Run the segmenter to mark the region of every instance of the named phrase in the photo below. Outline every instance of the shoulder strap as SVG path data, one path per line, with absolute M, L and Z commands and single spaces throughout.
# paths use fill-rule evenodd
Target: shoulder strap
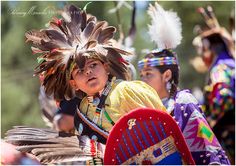
M 91 138 L 93 138 L 98 141 L 102 143 L 106 143 L 107 138 L 109 133 L 105 131 L 101 128 L 95 124 L 87 118 L 81 112 L 77 111 L 74 116 L 74 124 L 75 128 L 78 132 L 78 135 L 86 135 L 90 137 Z

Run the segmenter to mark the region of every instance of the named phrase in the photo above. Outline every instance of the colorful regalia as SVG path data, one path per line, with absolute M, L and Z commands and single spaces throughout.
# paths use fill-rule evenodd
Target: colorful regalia
M 99 141 L 105 143 L 109 133 L 116 121 L 122 117 L 125 114 L 137 108 L 142 108 L 144 107 L 157 109 L 165 111 L 165 108 L 162 103 L 155 90 L 145 83 L 141 81 L 123 81 L 119 79 L 114 79 L 111 84 L 111 88 L 104 102 L 103 107 L 101 112 L 96 111 L 100 102 L 103 100 L 99 97 L 95 98 L 86 97 L 82 100 L 78 112 L 77 110 L 79 116 L 76 115 L 75 125 L 77 130 L 79 134 L 85 134 L 90 136 L 91 138 L 94 137 Z
M 203 15 L 205 23 L 208 27 L 203 30 L 199 29 L 199 35 L 194 39 L 193 44 L 198 48 L 198 52 L 203 60 L 205 64 L 208 68 L 208 73 L 206 81 L 206 85 L 204 88 L 204 93 L 205 101 L 204 99 L 203 109 L 207 117 L 207 119 L 215 134 L 223 148 L 226 150 L 227 154 L 230 159 L 231 163 L 234 164 L 235 152 L 235 49 L 233 37 L 229 33 L 225 28 L 220 26 L 215 15 L 211 6 L 209 6 L 205 9 L 203 8 L 199 8 L 199 12 Z
M 235 153 L 235 94 L 235 60 L 230 56 L 229 56 L 227 52 L 221 52 L 217 57 L 215 62 L 210 69 L 207 84 L 205 87 L 205 105 L 206 115 L 209 122 L 213 130 L 223 147 L 229 150 L 229 155 L 230 153 L 233 157 Z
M 228 159 L 225 153 L 208 123 L 204 114 L 201 108 L 201 105 L 199 105 L 197 100 L 192 95 L 189 90 L 183 90 L 178 92 L 177 92 L 176 96 L 172 98 L 168 99 L 164 99 L 162 100 L 168 111 L 176 121 L 180 128 L 183 134 L 194 160 L 197 165 L 216 164 L 230 164 Z
M 198 102 L 188 90 L 177 91 L 178 86 L 179 72 L 179 66 L 177 56 L 177 54 L 171 50 L 176 47 L 180 42 L 182 37 L 181 32 L 181 24 L 180 20 L 177 16 L 177 14 L 170 11 L 165 11 L 160 5 L 156 4 L 154 6 L 150 6 L 148 13 L 152 19 L 151 25 L 149 27 L 149 33 L 151 38 L 157 45 L 158 49 L 154 50 L 150 53 L 146 55 L 144 59 L 140 60 L 138 64 L 140 70 L 148 69 L 152 71 L 150 75 L 150 79 L 159 76 L 152 73 L 153 71 L 158 70 L 161 75 L 161 82 L 164 76 L 164 75 L 167 70 L 171 70 L 171 77 L 166 84 L 165 88 L 169 91 L 167 97 L 163 96 L 162 101 L 170 115 L 174 118 L 180 128 L 185 139 L 188 147 L 196 164 L 200 165 L 215 164 L 230 164 L 229 160 L 208 123 L 202 110 Z M 173 23 L 168 26 L 164 23 Z M 152 86 L 154 86 L 153 79 L 152 81 Z M 147 83 L 148 78 L 145 78 Z M 168 84 L 171 86 L 168 89 Z M 169 26 L 173 24 L 176 26 Z

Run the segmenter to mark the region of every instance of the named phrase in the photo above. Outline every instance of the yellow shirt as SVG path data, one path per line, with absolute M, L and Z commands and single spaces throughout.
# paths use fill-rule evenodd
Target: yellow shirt
M 117 122 L 120 117 L 134 109 L 142 107 L 152 108 L 160 110 L 167 111 L 166 110 L 155 90 L 147 84 L 141 81 L 129 81 L 115 80 L 113 84 L 112 82 L 112 87 L 105 101 L 105 109 L 108 114 L 113 121 Z M 81 102 L 80 106 L 80 110 L 83 114 L 87 114 L 87 117 L 91 120 L 93 120 L 94 116 L 95 116 L 96 106 L 89 102 L 86 96 Z M 108 121 L 103 112 L 102 113 L 102 128 L 106 130 L 106 131 L 110 131 L 112 127 L 112 124 Z M 99 125 L 101 124 L 98 121 Z

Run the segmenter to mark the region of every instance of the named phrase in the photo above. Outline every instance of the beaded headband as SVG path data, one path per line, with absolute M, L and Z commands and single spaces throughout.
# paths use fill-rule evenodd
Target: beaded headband
M 159 58 L 155 57 L 153 58 L 147 58 L 143 59 L 138 62 L 138 66 L 139 70 L 140 70 L 145 67 L 149 66 L 153 67 L 157 66 L 170 65 L 178 65 L 178 61 L 176 57 L 161 57 Z

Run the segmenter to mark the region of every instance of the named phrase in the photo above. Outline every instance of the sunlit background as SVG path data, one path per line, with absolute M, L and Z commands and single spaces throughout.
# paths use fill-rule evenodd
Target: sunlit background
M 25 43 L 25 32 L 32 29 L 39 29 L 44 28 L 51 18 L 57 14 L 57 9 L 62 9 L 65 4 L 74 4 L 82 9 L 88 2 L 83 1 L 79 2 L 44 2 L 35 1 L 15 2 L 1 2 L 1 91 L 1 138 L 4 138 L 4 133 L 14 125 L 27 125 L 37 127 L 44 127 L 45 125 L 40 114 L 40 109 L 38 101 L 39 85 L 39 81 L 37 77 L 33 77 L 33 69 L 37 66 L 36 55 L 32 55 L 30 45 Z M 235 5 L 235 1 L 211 1 L 213 2 L 193 1 L 189 2 L 185 1 L 179 1 L 175 2 L 167 1 L 160 2 L 164 9 L 172 9 L 177 12 L 179 16 L 182 20 L 183 36 L 182 44 L 175 50 L 178 55 L 181 69 L 180 84 L 180 88 L 185 88 L 192 89 L 197 86 L 202 89 L 204 84 L 205 74 L 198 74 L 190 64 L 189 61 L 197 54 L 192 44 L 192 40 L 197 35 L 193 33 L 193 29 L 196 24 L 204 24 L 200 15 L 196 11 L 198 7 L 203 6 L 212 5 L 219 21 L 222 26 L 229 28 L 229 17 L 232 11 L 234 14 Z M 109 24 L 118 27 L 117 14 L 109 12 L 118 5 L 118 10 L 123 31 L 127 36 L 130 26 L 132 10 L 132 2 L 118 1 L 115 2 L 111 1 L 101 2 L 103 1 L 97 1 L 87 5 L 87 12 L 97 16 L 98 20 L 107 20 Z M 144 56 L 141 52 L 142 49 L 154 49 L 155 45 L 151 42 L 147 32 L 147 26 L 150 20 L 146 12 L 149 1 L 137 1 L 136 22 L 137 30 L 133 46 L 136 50 L 136 57 L 132 63 L 136 66 L 138 61 Z M 119 33 L 114 37 L 119 38 Z M 155 3 L 153 1 L 149 3 Z

